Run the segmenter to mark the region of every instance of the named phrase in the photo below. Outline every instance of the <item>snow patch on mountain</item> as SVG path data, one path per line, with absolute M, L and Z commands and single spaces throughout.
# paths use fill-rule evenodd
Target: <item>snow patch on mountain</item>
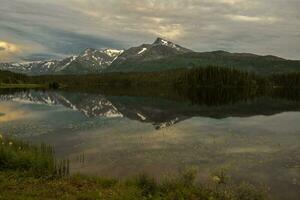
M 155 129 L 161 129 L 169 127 L 173 125 L 179 121 L 180 120 L 177 116 L 176 118 L 171 120 L 167 122 L 157 123 L 159 124 L 155 124 L 153 125 L 157 128 Z
M 107 49 L 103 50 L 103 53 L 105 53 L 111 57 L 116 57 L 123 53 L 125 51 L 123 50 L 110 49 Z
M 61 69 L 63 69 L 68 66 L 75 60 L 77 60 L 75 59 L 79 56 L 72 56 L 69 62 L 64 65 L 63 65 Z
M 162 40 L 161 41 L 162 45 L 168 46 L 168 41 Z
M 138 52 L 138 54 L 142 54 L 143 52 L 147 51 L 147 48 L 143 48 L 142 50 Z
M 54 62 L 50 61 L 51 62 L 47 62 L 44 64 L 42 65 L 49 69 L 51 66 L 55 64 Z
M 139 113 L 137 113 L 137 116 L 140 117 L 141 120 L 144 121 L 146 120 L 146 117 Z

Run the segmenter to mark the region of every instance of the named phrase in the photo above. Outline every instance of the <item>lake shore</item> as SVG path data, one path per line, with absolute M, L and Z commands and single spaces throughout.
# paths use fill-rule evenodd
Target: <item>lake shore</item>
M 26 83 L 16 84 L 12 84 L 0 83 L 0 89 L 44 89 L 49 88 L 46 85 L 42 84 L 34 84 Z
M 69 175 L 69 168 L 67 160 L 59 161 L 54 157 L 53 149 L 48 145 L 35 146 L 16 140 L 10 139 L 0 135 L 0 192 L 1 190 L 0 199 L 81 199 L 136 200 L 144 199 L 159 200 L 163 199 L 168 200 L 184 199 L 191 200 L 201 199 L 244 200 L 255 200 L 266 199 L 264 192 L 248 184 L 234 184 L 227 180 L 226 176 L 222 173 L 212 176 L 211 183 L 204 185 L 195 182 L 196 172 L 193 170 L 188 170 L 177 177 L 167 177 L 163 182 L 158 182 L 149 176 L 143 174 L 123 180 L 79 175 Z

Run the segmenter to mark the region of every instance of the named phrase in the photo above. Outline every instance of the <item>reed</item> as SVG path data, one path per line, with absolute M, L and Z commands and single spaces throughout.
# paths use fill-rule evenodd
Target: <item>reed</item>
M 2 135 L 0 135 L 0 170 L 16 170 L 29 173 L 35 176 L 42 177 L 47 177 L 60 176 L 58 177 L 67 176 L 70 174 L 69 160 L 67 159 L 59 160 L 55 158 L 55 152 L 53 147 L 42 143 L 41 145 L 33 145 L 29 143 L 17 140 L 9 137 L 5 137 Z

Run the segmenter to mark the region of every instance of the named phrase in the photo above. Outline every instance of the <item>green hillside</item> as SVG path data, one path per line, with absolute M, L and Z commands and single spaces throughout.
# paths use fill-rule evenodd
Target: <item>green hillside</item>
M 139 61 L 138 59 L 134 59 L 128 60 L 119 65 L 113 64 L 109 69 L 108 67 L 107 72 L 128 72 L 132 71 L 145 72 L 166 70 L 180 68 L 192 68 L 198 66 L 204 67 L 209 66 L 214 66 L 235 68 L 241 70 L 253 72 L 266 75 L 268 74 L 285 73 L 296 72 L 300 72 L 300 61 L 286 60 L 278 57 L 272 56 L 262 56 L 251 54 L 236 53 L 232 53 L 221 51 L 216 51 L 212 52 L 206 52 L 202 53 L 192 52 L 160 59 L 148 61 Z

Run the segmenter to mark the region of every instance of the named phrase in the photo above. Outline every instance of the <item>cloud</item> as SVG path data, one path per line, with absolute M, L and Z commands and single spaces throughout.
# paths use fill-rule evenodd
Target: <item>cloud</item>
M 160 37 L 172 39 L 175 39 L 184 35 L 184 31 L 181 25 L 179 24 L 172 24 L 170 25 L 160 25 L 153 29 L 148 30 L 150 34 L 156 35 Z
M 20 47 L 15 44 L 0 40 L 0 61 L 7 61 L 14 57 L 16 55 L 22 52 L 21 47 Z
M 4 51 L 8 51 L 6 52 L 13 53 L 19 51 L 19 47 L 18 47 L 14 44 L 4 41 L 1 41 L 0 39 L 0 48 Z
M 58 54 L 54 54 L 48 53 L 50 54 L 44 53 L 35 53 L 31 54 L 28 54 L 24 57 L 20 57 L 22 60 L 27 61 L 35 61 L 48 60 L 55 59 L 59 59 L 62 57 Z
M 228 15 L 227 17 L 232 20 L 236 21 L 247 22 L 254 22 L 269 23 L 273 23 L 277 21 L 277 19 L 273 17 L 257 16 L 253 16 L 237 15 Z
M 100 48 L 110 47 L 115 48 L 125 48 L 147 42 L 151 42 L 158 36 L 168 39 L 198 51 L 206 51 L 219 49 L 240 52 L 249 52 L 261 54 L 272 54 L 289 58 L 299 58 L 300 47 L 300 35 L 300 14 L 298 10 L 300 6 L 300 1 L 290 0 L 283 1 L 279 0 L 166 0 L 130 0 L 63 0 L 59 1 L 43 0 L 43 2 L 36 0 L 0 0 L 1 5 L 0 12 L 0 38 L 5 41 L 11 41 L 26 48 L 26 52 L 13 58 L 29 58 L 36 54 L 47 54 L 55 57 L 78 53 L 87 47 Z

